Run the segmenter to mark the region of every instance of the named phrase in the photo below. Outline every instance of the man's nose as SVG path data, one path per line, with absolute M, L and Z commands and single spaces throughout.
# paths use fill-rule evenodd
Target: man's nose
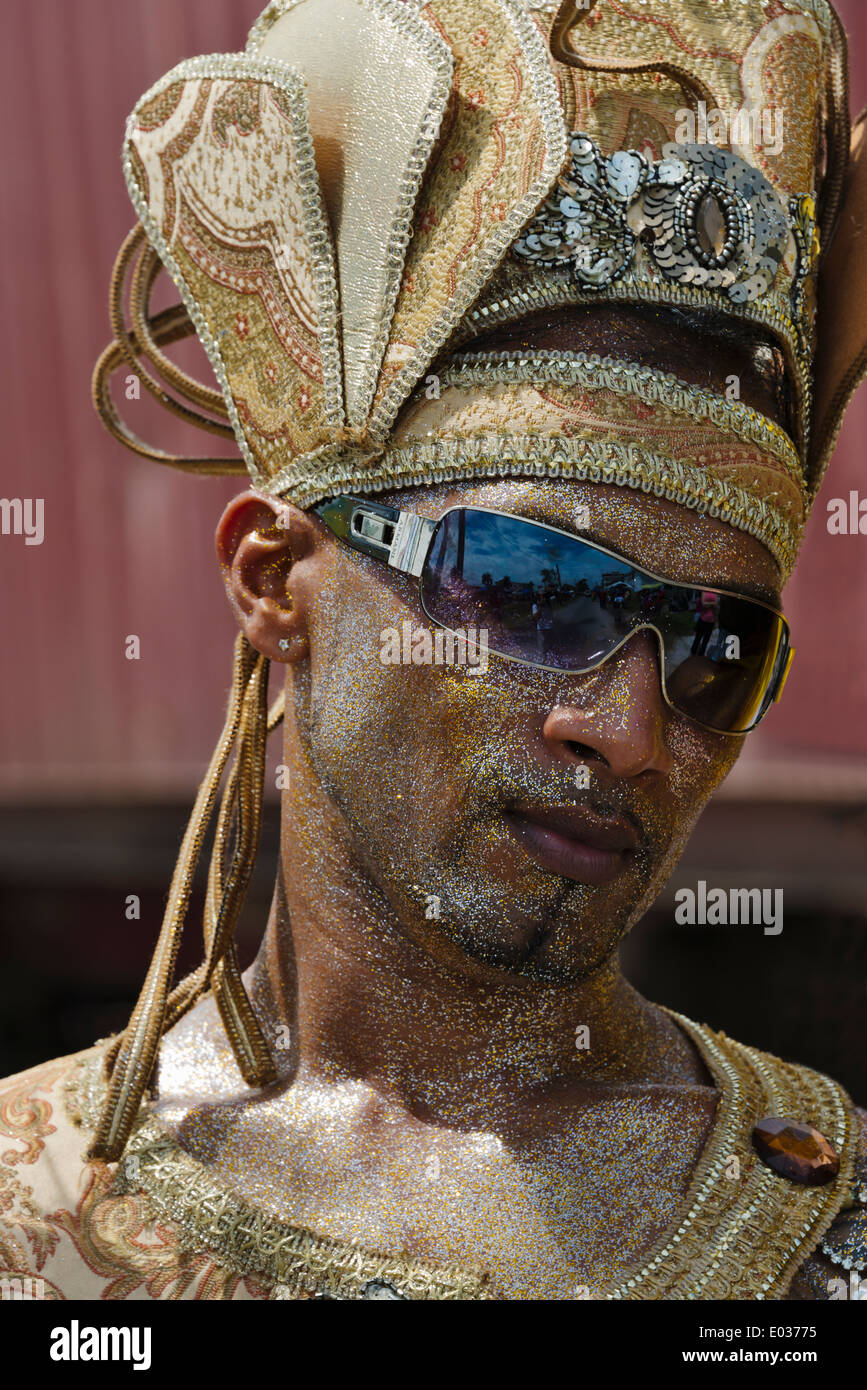
M 669 712 L 662 695 L 658 663 L 658 649 L 653 634 L 645 631 L 637 633 L 596 671 L 575 678 L 571 697 L 549 710 L 541 732 L 549 749 L 561 760 L 577 766 L 586 761 L 588 749 L 616 775 L 631 778 L 647 770 L 668 774 L 674 763 L 664 739 Z

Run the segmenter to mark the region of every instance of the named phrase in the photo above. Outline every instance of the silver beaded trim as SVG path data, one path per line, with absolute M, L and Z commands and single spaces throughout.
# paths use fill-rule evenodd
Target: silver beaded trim
M 848 1270 L 854 1269 L 859 1272 L 867 1270 L 867 1194 L 867 1158 L 861 1157 L 856 1162 L 856 1170 L 851 1187 L 852 1198 L 849 1207 L 839 1213 L 848 1229 L 834 1229 L 833 1225 L 821 1243 L 822 1253 L 833 1262 Z
M 543 274 L 536 271 L 526 284 L 509 290 L 472 309 L 465 317 L 456 335 L 456 347 L 485 331 L 508 324 L 540 309 L 573 305 L 599 304 L 600 292 L 589 290 L 560 273 Z M 725 315 L 768 328 L 785 348 L 788 364 L 793 373 L 797 395 L 799 437 L 797 441 L 800 452 L 806 459 L 812 398 L 812 376 L 808 359 L 798 351 L 798 332 L 793 320 L 782 308 L 783 297 L 775 294 L 766 299 L 742 305 L 726 301 Z M 602 299 L 626 303 L 653 304 L 690 309 L 705 308 L 720 311 L 719 294 L 699 286 L 682 286 L 677 282 L 643 280 L 630 271 L 604 289 Z
M 260 14 L 249 31 L 245 47 L 246 53 L 253 53 L 257 52 L 266 34 L 279 18 L 305 0 L 272 0 Z
M 375 471 L 354 457 L 338 459 L 330 465 L 323 464 L 316 479 L 298 475 L 284 484 L 294 503 L 302 509 L 337 493 L 355 490 L 365 493 L 400 490 L 409 486 L 428 485 L 477 478 L 516 477 L 552 477 L 626 486 L 682 504 L 700 514 L 718 517 L 761 541 L 776 559 L 784 574 L 789 573 L 799 548 L 801 529 L 786 522 L 780 513 L 727 479 L 712 479 L 701 468 L 631 445 L 595 440 L 493 434 L 390 448 L 375 460 Z

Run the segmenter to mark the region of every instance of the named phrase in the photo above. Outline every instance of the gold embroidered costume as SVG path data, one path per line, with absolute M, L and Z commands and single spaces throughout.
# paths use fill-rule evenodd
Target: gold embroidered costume
M 61 1298 L 338 1298 L 481 1299 L 493 1297 L 484 1271 L 435 1267 L 293 1227 L 240 1198 L 180 1146 L 143 1106 L 116 1171 L 97 1161 L 81 1167 L 81 1153 L 96 1125 L 105 1096 L 100 1046 L 9 1079 L 0 1090 L 0 1129 L 9 1146 L 0 1157 L 4 1278 L 42 1281 L 41 1296 Z M 593 1295 L 608 1299 L 772 1299 L 784 1297 L 806 1254 L 816 1248 L 844 1269 L 867 1269 L 867 1121 L 861 1130 L 844 1090 L 826 1077 L 742 1045 L 678 1016 L 708 1065 L 721 1094 L 712 1132 L 675 1219 L 650 1252 L 614 1285 Z M 843 1156 L 839 1178 L 828 1186 L 799 1186 L 777 1175 L 757 1160 L 751 1141 L 752 1126 L 765 1113 L 808 1115 Z M 827 1296 L 828 1268 L 811 1271 L 819 1296 Z

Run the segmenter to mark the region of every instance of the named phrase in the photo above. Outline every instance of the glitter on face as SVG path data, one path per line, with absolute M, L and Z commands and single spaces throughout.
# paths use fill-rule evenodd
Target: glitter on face
M 388 575 L 388 605 L 383 609 L 381 567 L 371 561 L 364 566 L 375 588 L 379 618 L 354 596 L 349 604 L 336 591 L 327 604 L 331 624 L 322 635 L 330 657 L 311 689 L 309 708 L 299 722 L 318 778 L 330 790 L 363 847 L 373 875 L 390 902 L 399 894 L 422 906 L 428 892 L 441 897 L 441 917 L 424 932 L 428 944 L 447 936 L 471 957 L 542 977 L 569 980 L 594 967 L 659 891 L 711 791 L 730 768 L 742 741 L 709 735 L 667 709 L 660 695 L 656 651 L 648 634 L 639 634 L 598 671 L 582 676 L 555 675 L 492 659 L 485 678 L 469 677 L 462 668 L 382 667 L 378 660 L 380 631 L 406 617 L 425 624 L 411 580 Z M 703 529 L 672 506 L 670 527 L 659 527 L 658 506 L 641 508 L 622 488 L 596 489 L 591 485 L 507 481 L 463 493 L 482 505 L 517 512 L 528 509 L 566 527 L 578 504 L 588 502 L 593 534 L 676 578 L 686 577 L 696 531 Z M 640 845 L 626 873 L 603 889 L 571 882 L 529 863 L 503 823 L 503 811 L 514 804 L 551 807 L 585 805 L 602 815 L 622 814 L 639 829 Z M 431 492 L 413 492 L 412 506 L 434 516 L 451 504 Z M 555 740 L 545 734 L 547 717 L 555 710 L 571 711 Z M 576 769 L 585 764 L 593 774 L 589 790 L 576 791 Z M 729 567 L 726 580 L 736 585 L 738 575 Z

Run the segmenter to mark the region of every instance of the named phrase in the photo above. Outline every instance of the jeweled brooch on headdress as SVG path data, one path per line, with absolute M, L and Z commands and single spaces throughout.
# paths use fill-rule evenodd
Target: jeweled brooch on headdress
M 606 159 L 589 136 L 579 132 L 571 135 L 571 167 L 558 181 L 557 189 L 514 245 L 513 254 L 539 264 L 572 267 L 576 276 L 589 287 L 603 287 L 618 279 L 631 264 L 638 244 L 643 245 L 667 280 L 722 289 L 733 303 L 743 303 L 768 293 L 774 283 L 790 237 L 790 224 L 779 198 L 763 174 L 735 155 L 709 145 L 665 145 L 662 160 L 652 162 L 640 152 L 619 150 Z
M 618 150 L 606 158 L 588 134 L 574 131 L 570 138 L 571 161 L 553 191 L 512 247 L 513 258 L 544 268 L 567 271 L 582 289 L 604 291 L 629 274 L 652 281 L 660 275 L 673 284 L 720 292 L 735 306 L 756 302 L 779 290 L 780 271 L 787 256 L 793 265 L 788 298 L 797 347 L 806 374 L 813 335 L 814 296 L 805 293 L 805 280 L 814 274 L 820 248 L 812 197 L 790 198 L 788 208 L 762 172 L 734 154 L 710 145 L 667 143 L 661 160 L 652 161 L 638 150 Z

